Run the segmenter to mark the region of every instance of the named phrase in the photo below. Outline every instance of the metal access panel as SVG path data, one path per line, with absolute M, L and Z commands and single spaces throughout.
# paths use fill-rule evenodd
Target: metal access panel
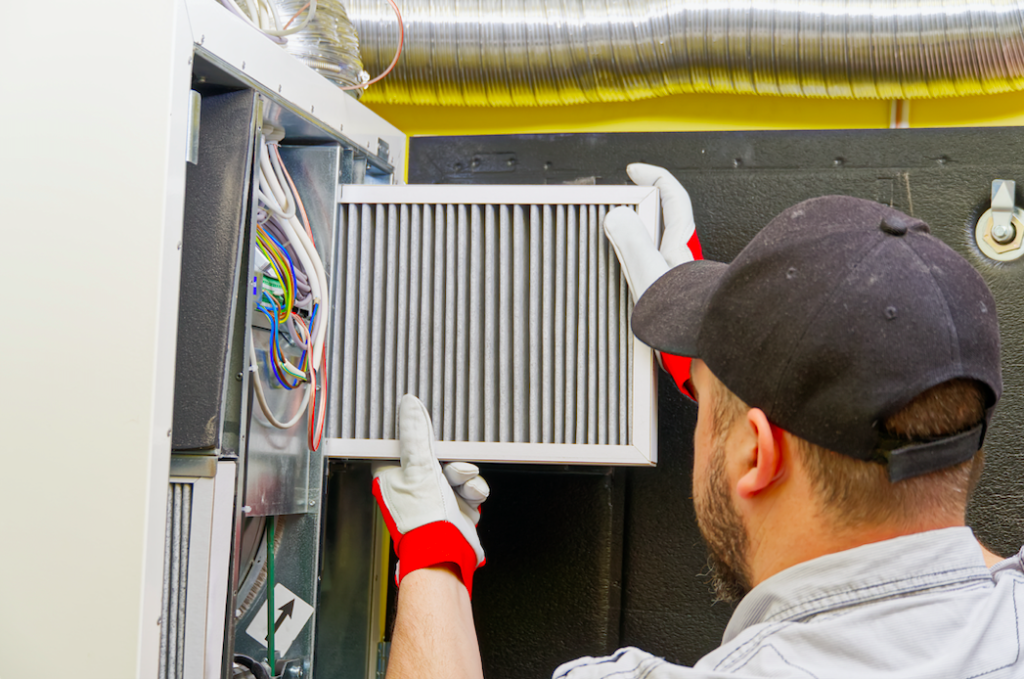
M 341 191 L 333 325 L 336 331 L 331 391 L 335 438 L 325 441 L 326 456 L 341 458 L 398 458 L 394 409 L 404 393 L 417 394 L 432 414 L 440 458 L 493 462 L 652 465 L 656 460 L 656 399 L 652 352 L 633 337 L 628 324 L 633 304 L 614 252 L 601 230 L 604 215 L 617 205 L 632 205 L 655 240 L 659 221 L 657 190 L 647 187 L 499 187 L 343 186 Z

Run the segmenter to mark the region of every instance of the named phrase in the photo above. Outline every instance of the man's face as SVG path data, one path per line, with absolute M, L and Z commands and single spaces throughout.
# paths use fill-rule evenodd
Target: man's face
M 709 573 L 717 599 L 729 602 L 738 601 L 751 589 L 747 572 L 747 534 L 732 498 L 726 466 L 729 436 L 737 422 L 723 431 L 715 431 L 716 393 L 712 383 L 715 378 L 701 361 L 694 361 L 691 378 L 693 392 L 698 401 L 698 420 L 694 442 L 695 456 L 693 480 L 693 495 L 698 526 L 709 552 Z

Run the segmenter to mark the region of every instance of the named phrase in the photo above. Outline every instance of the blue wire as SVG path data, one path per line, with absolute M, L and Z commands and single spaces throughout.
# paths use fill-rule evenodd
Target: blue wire
M 277 342 L 277 336 L 279 331 L 276 311 L 278 307 L 271 297 L 264 291 L 264 295 L 270 303 L 274 310 L 273 314 L 260 304 L 256 307 L 267 316 L 271 323 L 271 351 L 270 362 L 275 377 L 284 389 L 293 390 L 297 385 L 291 386 L 282 378 L 277 363 L 277 359 L 280 354 L 280 349 Z
M 293 284 L 293 290 L 296 279 L 294 265 L 291 257 L 286 247 L 283 246 L 273 235 L 269 230 L 264 230 L 265 234 L 283 253 L 287 259 Z

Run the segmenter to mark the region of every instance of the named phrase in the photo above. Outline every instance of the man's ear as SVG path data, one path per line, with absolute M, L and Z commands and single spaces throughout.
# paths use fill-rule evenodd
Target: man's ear
M 748 466 L 737 483 L 737 491 L 742 498 L 748 499 L 770 488 L 783 476 L 785 469 L 785 459 L 783 453 L 783 431 L 770 423 L 762 410 L 758 408 L 752 408 L 746 413 L 747 423 L 754 438 L 754 447 L 747 462 Z

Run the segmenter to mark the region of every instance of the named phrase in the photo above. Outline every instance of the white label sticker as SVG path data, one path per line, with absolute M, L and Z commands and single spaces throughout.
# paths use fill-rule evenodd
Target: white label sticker
M 275 600 L 275 651 L 284 656 L 313 613 L 314 608 L 278 582 L 274 588 Z M 256 616 L 246 630 L 247 634 L 265 647 L 268 646 L 267 635 L 268 626 L 267 603 L 265 600 Z

